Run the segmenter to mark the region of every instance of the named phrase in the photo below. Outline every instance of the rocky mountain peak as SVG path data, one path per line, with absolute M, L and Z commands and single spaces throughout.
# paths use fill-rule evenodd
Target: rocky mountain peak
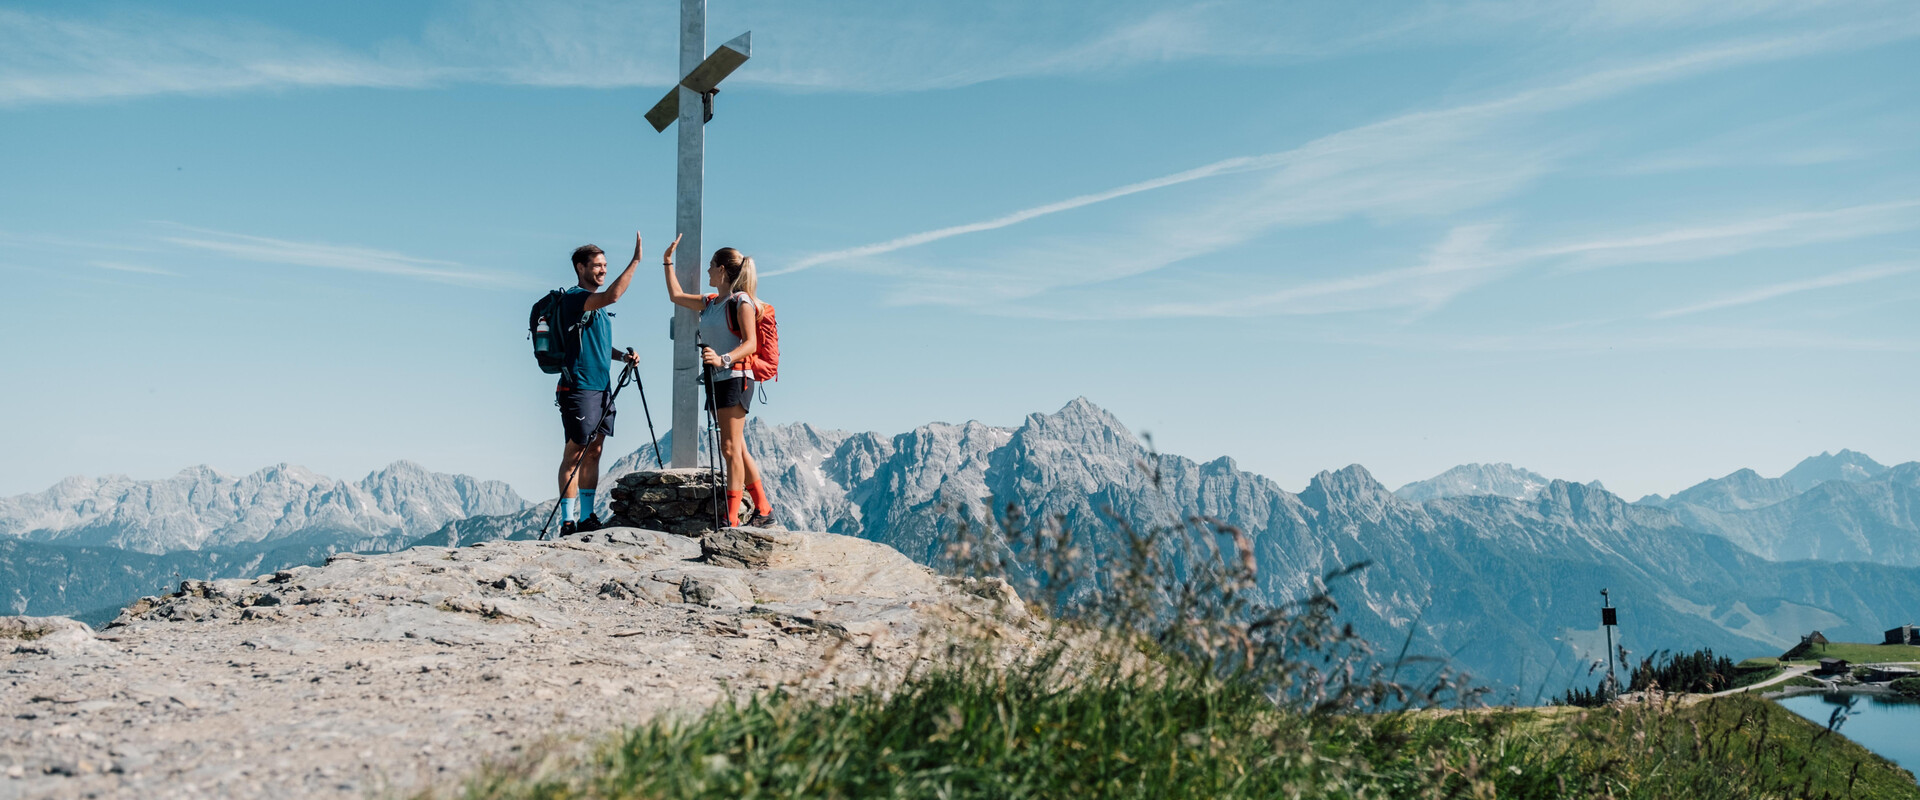
M 1031 414 L 1015 432 L 1015 437 L 1023 439 L 1045 439 L 1085 448 L 1090 451 L 1108 453 L 1125 453 L 1129 459 L 1143 447 L 1128 428 L 1109 412 L 1079 396 L 1052 414 Z
M 1324 513 L 1343 510 L 1357 515 L 1369 515 L 1374 510 L 1393 503 L 1397 498 L 1361 465 L 1353 464 L 1338 470 L 1319 472 L 1299 497 L 1308 506 Z
M 1445 497 L 1488 495 L 1517 499 L 1530 499 L 1546 486 L 1550 480 L 1537 473 L 1504 462 L 1491 464 L 1471 463 L 1454 467 L 1430 479 L 1410 483 L 1393 492 L 1397 496 L 1412 503 Z
M 1880 464 L 1864 454 L 1846 448 L 1836 453 L 1823 452 L 1819 455 L 1805 459 L 1780 478 L 1799 491 L 1805 491 L 1827 481 L 1840 480 L 1855 482 L 1871 479 L 1887 471 L 1888 467 Z
M 364 479 L 363 483 L 371 482 L 377 479 L 400 479 L 423 478 L 431 474 L 429 470 L 417 463 L 409 460 L 402 459 L 395 461 L 380 469 L 373 471 Z
M 1653 517 L 1641 518 L 1648 515 L 1664 516 L 1661 512 L 1642 509 L 1637 511 L 1623 499 L 1595 486 L 1554 479 L 1550 481 L 1535 498 L 1534 507 L 1543 517 L 1585 527 L 1598 527 L 1618 530 L 1630 524 L 1638 523 L 1647 524 Z
M 174 476 L 176 480 L 215 482 L 228 480 L 227 476 L 208 465 L 203 464 L 185 467 Z
M 1742 468 L 1721 478 L 1705 481 L 1676 493 L 1660 504 L 1666 507 L 1696 506 L 1723 512 L 1766 506 L 1791 497 L 1798 492 L 1787 480 L 1766 478 L 1749 468 Z

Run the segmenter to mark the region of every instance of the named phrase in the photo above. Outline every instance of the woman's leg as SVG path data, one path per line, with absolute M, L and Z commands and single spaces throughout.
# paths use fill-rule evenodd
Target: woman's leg
M 740 492 L 747 481 L 748 458 L 745 451 L 744 432 L 746 412 L 738 406 L 720 409 L 716 412 L 721 434 L 721 449 L 727 475 L 727 489 L 731 492 Z
M 724 493 L 727 523 L 732 526 L 740 526 L 739 512 L 746 472 L 744 436 L 745 412 L 740 406 L 718 409 L 716 416 L 720 427 L 722 455 L 726 471 L 726 489 Z

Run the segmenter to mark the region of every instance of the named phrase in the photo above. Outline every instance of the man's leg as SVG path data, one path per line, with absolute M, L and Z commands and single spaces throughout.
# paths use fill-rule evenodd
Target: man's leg
M 600 473 L 600 462 L 605 440 L 604 435 L 596 435 L 589 446 L 583 451 L 578 481 L 580 509 L 579 520 L 584 523 L 590 520 L 597 522 L 597 490 Z
M 560 496 L 559 521 L 564 525 L 577 519 L 578 491 L 580 484 L 580 471 L 584 469 L 582 458 L 585 451 L 580 445 L 570 440 L 565 443 L 562 460 L 557 474 Z

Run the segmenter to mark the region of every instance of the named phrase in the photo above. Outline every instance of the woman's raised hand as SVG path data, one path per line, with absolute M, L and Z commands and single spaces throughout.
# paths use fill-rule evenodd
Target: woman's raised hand
M 683 234 L 677 234 L 675 239 L 666 249 L 663 255 L 663 264 L 670 266 L 673 262 L 673 255 L 680 241 Z

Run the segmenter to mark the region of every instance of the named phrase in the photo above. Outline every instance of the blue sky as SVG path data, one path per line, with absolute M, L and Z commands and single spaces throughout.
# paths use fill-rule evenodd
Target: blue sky
M 1394 487 L 1468 461 L 1509 461 L 1559 478 L 1600 480 L 1631 499 L 1749 466 L 1771 475 L 1818 451 L 1851 446 L 1889 463 L 1920 458 L 1920 149 L 1920 8 L 1910 2 L 1212 3 L 711 2 L 710 45 L 752 29 L 755 57 L 728 81 L 708 133 L 707 241 L 754 254 L 782 319 L 783 372 L 765 419 L 894 433 L 934 419 L 1010 425 L 1084 394 L 1172 453 L 1235 461 L 1297 490 L 1316 471 L 1361 462 Z M 521 320 L 538 294 L 571 280 L 566 254 L 583 241 L 607 247 L 617 272 L 635 228 L 650 244 L 632 293 L 616 307 L 615 339 L 643 353 L 645 387 L 662 423 L 668 398 L 668 316 L 655 256 L 672 237 L 673 141 L 640 119 L 674 76 L 677 3 L 242 4 L 0 3 L 0 377 L 0 495 L 40 490 L 67 474 L 166 475 L 193 463 L 241 473 L 284 460 L 350 478 L 396 459 L 511 481 L 526 496 L 547 496 L 559 438 L 549 380 L 532 365 Z M 616 450 L 645 442 L 640 405 L 628 389 Z

